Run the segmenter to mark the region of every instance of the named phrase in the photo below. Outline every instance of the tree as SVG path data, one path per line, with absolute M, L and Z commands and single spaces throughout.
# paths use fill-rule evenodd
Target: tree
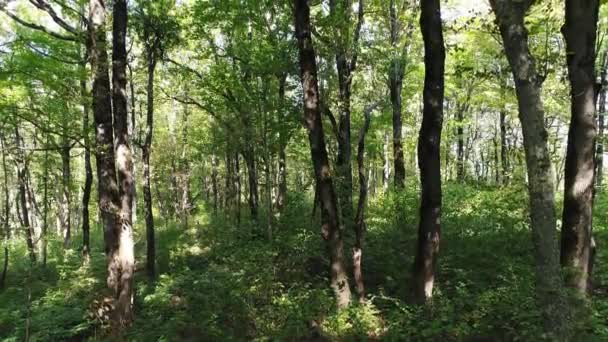
M 414 294 L 418 300 L 423 301 L 430 299 L 432 295 L 440 239 L 441 199 L 440 143 L 443 118 L 444 79 L 445 50 L 444 46 L 440 10 L 440 0 L 421 1 L 420 25 L 424 41 L 425 51 L 425 77 L 423 97 L 423 117 L 418 140 L 418 152 L 421 186 L 420 221 L 418 231 L 418 240 L 413 272 L 414 282 Z
M 545 332 L 552 338 L 559 340 L 566 340 L 570 330 L 568 308 L 563 287 L 555 233 L 555 224 L 554 191 L 550 157 L 547 146 L 548 135 L 544 125 L 544 111 L 541 96 L 542 79 L 536 71 L 535 62 L 528 45 L 528 33 L 524 23 L 524 17 L 534 1 L 491 0 L 490 3 L 496 17 L 496 21 L 503 41 L 505 51 L 514 79 L 523 134 L 527 170 L 532 234 L 536 272 L 536 287 L 543 318 Z
M 342 223 L 348 228 L 353 227 L 353 204 L 352 197 L 353 187 L 351 157 L 351 103 L 353 74 L 357 66 L 359 44 L 364 15 L 364 0 L 358 0 L 357 23 L 351 38 L 350 32 L 352 7 L 350 0 L 329 0 L 330 12 L 335 22 L 336 27 L 335 31 L 336 51 L 335 58 L 338 77 L 339 97 L 339 116 L 337 133 L 338 149 L 336 163 L 338 194 Z
M 113 135 L 114 126 L 112 116 L 112 107 L 107 48 L 105 33 L 105 3 L 101 0 L 90 0 L 89 5 L 88 31 L 91 44 L 89 53 L 92 73 L 93 73 L 92 104 L 96 129 L 96 143 L 95 154 L 97 162 L 97 170 L 99 205 L 104 228 L 105 250 L 108 264 L 107 285 L 114 293 L 114 298 L 117 302 L 113 314 L 114 322 L 120 326 L 128 324 L 132 316 L 131 299 L 132 265 L 133 255 L 119 255 L 122 228 L 121 215 L 121 207 L 116 170 Z M 133 252 L 132 246 L 123 246 L 125 253 Z M 125 273 L 121 272 L 125 265 Z
M 302 87 L 303 87 L 304 118 L 308 136 L 315 175 L 316 185 L 321 205 L 322 219 L 322 236 L 328 244 L 330 259 L 331 278 L 330 282 L 335 294 L 338 307 L 343 308 L 349 305 L 351 298 L 351 294 L 344 259 L 344 248 L 340 228 L 340 220 L 337 209 L 337 202 L 327 154 L 319 104 L 319 93 L 317 75 L 317 68 L 311 32 L 310 13 L 310 8 L 307 0 L 294 0 L 295 33 L 298 45 Z
M 404 44 L 402 51 L 392 51 L 397 55 L 391 59 L 389 71 L 389 82 L 390 98 L 392 106 L 393 146 L 394 172 L 394 180 L 396 188 L 403 188 L 404 184 L 405 176 L 404 156 L 402 142 L 402 95 L 401 95 L 407 55 L 410 43 L 409 42 Z M 398 9 L 396 5 L 395 0 L 391 0 L 389 5 L 390 27 L 390 44 L 393 49 L 397 49 L 400 36 L 411 36 L 413 25 L 408 25 L 404 35 L 402 34 L 403 28 L 403 24 L 400 20 L 400 14 L 406 7 L 408 1 L 404 1 L 402 6 Z
M 562 30 L 566 42 L 568 71 L 571 90 L 571 120 L 569 128 L 565 167 L 564 204 L 561 233 L 561 265 L 569 268 L 572 274 L 566 279 L 567 283 L 577 289 L 581 294 L 585 295 L 589 287 L 591 260 L 591 245 L 594 179 L 595 165 L 594 161 L 596 130 L 596 116 L 595 51 L 599 1 L 588 1 L 584 2 L 568 0 L 565 4 L 565 23 Z
M 154 89 L 155 73 L 158 62 L 164 57 L 164 51 L 177 42 L 178 36 L 178 25 L 175 19 L 166 15 L 173 10 L 175 0 L 164 0 L 155 2 L 143 1 L 139 2 L 134 16 L 133 21 L 144 47 L 147 76 L 146 92 L 147 96 L 146 111 L 146 126 L 144 142 L 142 146 L 144 206 L 146 229 L 146 268 L 149 279 L 154 279 L 156 275 L 155 261 L 156 257 L 156 248 L 153 209 L 151 185 L 151 171 L 150 160 L 154 127 Z
M 133 279 L 135 268 L 135 263 L 132 216 L 133 196 L 133 163 L 129 143 L 126 78 L 127 55 L 126 48 L 126 37 L 128 17 L 126 0 L 114 0 L 113 4 L 112 57 L 112 98 L 114 125 L 114 144 L 117 172 L 120 218 L 115 237 L 117 239 L 109 264 L 110 273 L 115 276 L 112 286 L 117 296 L 116 317 L 120 325 L 126 325 L 130 323 L 132 314 Z

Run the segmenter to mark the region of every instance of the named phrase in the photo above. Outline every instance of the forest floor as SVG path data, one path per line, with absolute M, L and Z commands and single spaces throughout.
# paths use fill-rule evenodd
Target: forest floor
M 435 299 L 425 309 L 408 303 L 407 294 L 415 241 L 418 194 L 416 189 L 408 189 L 399 195 L 377 196 L 369 203 L 363 265 L 368 296 L 366 304 L 356 304 L 341 312 L 336 311 L 327 280 L 327 264 L 317 218 L 311 219 L 311 200 L 306 197 L 292 197 L 282 216 L 274 222 L 275 234 L 272 244 L 265 237 L 266 222 L 249 223 L 245 214 L 239 227 L 233 221 L 234 215 L 214 215 L 204 207 L 190 217 L 188 228 L 179 222 L 157 220 L 158 280 L 153 284 L 147 283 L 144 270 L 137 272 L 134 323 L 123 338 L 134 341 L 327 340 L 490 341 L 537 340 L 540 335 L 539 312 L 534 302 L 533 270 L 525 188 L 514 186 L 501 189 L 447 184 L 444 191 L 443 232 Z M 90 265 L 82 266 L 78 249 L 63 250 L 61 241 L 50 241 L 48 266 L 30 268 L 24 242 L 12 245 L 7 288 L 0 293 L 0 340 L 22 341 L 27 333 L 32 341 L 87 340 L 104 339 L 103 311 L 105 260 L 103 255 L 101 230 L 97 226 L 91 240 L 95 242 Z M 603 247 L 608 238 L 608 196 L 597 198 L 594 225 L 598 250 L 595 269 L 595 291 L 591 302 L 580 306 L 577 323 L 580 341 L 608 341 L 608 251 Z M 145 258 L 145 239 L 143 224 L 137 228 L 136 245 L 141 266 Z M 352 245 L 353 233 L 345 232 L 347 247 Z M 394 213 L 402 213 L 402 224 Z

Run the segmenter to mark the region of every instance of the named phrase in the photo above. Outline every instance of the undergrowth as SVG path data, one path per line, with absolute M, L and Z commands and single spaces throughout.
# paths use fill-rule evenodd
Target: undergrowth
M 319 217 L 311 218 L 311 199 L 303 194 L 292 194 L 283 215 L 274 219 L 274 240 L 266 240 L 264 212 L 257 223 L 250 222 L 244 213 L 239 226 L 233 215 L 213 214 L 212 209 L 201 207 L 188 221 L 188 227 L 172 219 L 157 222 L 158 277 L 155 282 L 148 282 L 143 271 L 136 274 L 135 321 L 121 338 L 131 341 L 349 340 L 472 341 L 527 341 L 540 339 L 540 314 L 534 299 L 534 280 L 525 188 L 514 186 L 500 189 L 447 184 L 444 191 L 442 222 L 443 231 L 435 296 L 427 307 L 409 304 L 409 275 L 414 253 L 418 196 L 416 188 L 377 196 L 369 203 L 363 260 L 364 273 L 368 296 L 366 302 L 337 312 L 328 283 L 328 262 L 319 231 Z M 78 236 L 73 240 L 74 249 L 63 250 L 61 241 L 50 241 L 47 267 L 30 266 L 24 242 L 16 238 L 10 247 L 11 259 L 7 286 L 0 294 L 0 337 L 7 341 L 23 341 L 27 332 L 31 341 L 86 340 L 115 340 L 107 335 L 99 307 L 107 293 L 104 286 L 105 260 L 102 252 L 100 227 L 96 227 L 92 239 L 95 243 L 90 264 L 83 266 L 77 248 Z M 608 340 L 608 252 L 602 247 L 608 238 L 608 198 L 597 197 L 594 223 L 598 252 L 594 274 L 595 288 L 592 300 L 579 306 L 576 319 L 578 337 L 584 341 Z M 135 245 L 142 266 L 145 258 L 144 228 L 139 225 Z M 344 232 L 347 247 L 352 245 L 353 232 Z

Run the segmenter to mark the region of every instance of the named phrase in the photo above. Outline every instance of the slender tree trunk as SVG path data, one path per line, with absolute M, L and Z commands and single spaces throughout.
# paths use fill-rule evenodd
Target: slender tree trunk
M 337 35 L 337 49 L 335 57 L 338 80 L 339 118 L 337 139 L 338 143 L 338 150 L 336 162 L 337 188 L 342 224 L 347 228 L 352 227 L 354 222 L 353 203 L 352 197 L 353 187 L 351 157 L 352 153 L 351 148 L 351 90 L 353 74 L 356 68 L 357 50 L 357 43 L 363 16 L 363 0 L 359 0 L 359 20 L 352 39 L 352 46 L 349 53 L 350 30 L 351 10 L 350 1 L 330 0 L 330 11 L 335 18 L 340 18 L 342 23 L 335 28 Z
M 48 150 L 45 151 L 44 161 L 43 198 L 43 222 L 41 235 L 42 241 L 42 263 L 43 267 L 46 267 L 47 263 L 48 232 Z M 46 146 L 48 147 L 48 137 Z
M 6 160 L 6 152 L 4 141 L 4 137 L 0 131 L 0 152 L 2 156 L 3 178 L 3 191 L 4 199 L 3 218 L 2 223 L 4 231 L 4 261 L 1 275 L 0 276 L 0 289 L 4 288 L 6 283 L 6 279 L 8 271 L 9 257 L 9 242 L 11 233 L 10 228 L 9 222 L 10 210 L 10 198 L 8 180 L 8 170 Z
M 61 204 L 60 208 L 61 212 L 60 217 L 61 217 L 62 231 L 64 242 L 64 248 L 68 248 L 71 240 L 71 195 L 70 184 L 71 180 L 70 159 L 70 152 L 71 148 L 67 136 L 63 135 L 63 144 L 61 149 L 62 167 L 62 185 Z
M 388 150 L 389 142 L 388 144 L 389 139 L 388 132 L 386 131 L 384 132 L 383 151 L 383 189 L 385 193 L 388 190 L 390 175 L 391 170 L 390 169 L 389 153 Z
M 135 131 L 136 127 L 136 98 L 134 82 L 133 74 L 131 66 L 127 63 L 127 67 L 129 71 L 129 82 L 130 92 L 131 112 L 130 119 L 128 127 L 128 134 L 132 141 L 134 140 Z M 133 157 L 133 166 L 132 173 L 133 177 L 132 188 L 132 222 L 134 225 L 137 221 L 137 182 L 135 178 L 137 174 L 136 167 L 137 165 L 135 161 L 136 156 L 136 152 L 134 144 L 131 144 L 131 154 Z
M 257 180 L 257 176 L 255 155 L 255 151 L 253 146 L 248 146 L 242 154 L 244 159 L 246 163 L 248 176 L 249 196 L 248 200 L 250 209 L 251 219 L 255 221 L 257 219 L 259 203 L 259 196 Z
M 278 211 L 281 212 L 287 200 L 287 180 L 286 157 L 287 138 L 285 132 L 281 131 L 279 133 L 279 139 L 278 168 L 278 192 L 276 202 Z M 280 115 L 279 120 L 283 122 L 286 116 L 284 103 L 285 101 L 285 86 L 287 74 L 283 74 L 279 80 L 279 111 Z
M 565 165 L 564 206 L 562 219 L 561 242 L 561 264 L 570 271 L 566 280 L 567 284 L 575 288 L 583 295 L 587 294 L 590 275 L 589 270 L 591 250 L 594 174 L 595 169 L 594 158 L 596 133 L 595 110 L 595 47 L 599 4 L 599 0 L 581 1 L 566 0 L 566 20 L 562 30 L 566 42 L 568 71 L 571 89 L 571 121 L 569 129 L 567 151 Z
M 402 111 L 402 99 L 401 95 L 404 72 L 404 66 L 402 65 L 401 56 L 392 59 L 389 71 L 389 80 L 390 98 L 392 106 L 393 143 L 394 171 L 394 181 L 397 188 L 404 188 L 405 175 L 404 158 L 402 143 L 402 121 L 401 117 Z M 390 44 L 393 49 L 397 48 L 399 34 L 400 28 L 398 14 L 396 9 L 395 0 L 390 0 Z
M 456 108 L 457 134 L 457 178 L 458 182 L 463 182 L 465 177 L 464 147 L 464 109 L 462 105 L 457 105 Z
M 608 74 L 605 66 L 603 66 L 601 73 L 601 85 L 599 97 L 599 113 L 597 113 L 598 121 L 598 129 L 596 141 L 596 168 L 595 172 L 596 182 L 596 189 L 602 190 L 603 178 L 603 173 L 604 135 L 605 122 L 606 102 L 606 95 L 608 84 Z
M 156 63 L 156 59 L 155 52 L 147 46 L 147 102 L 146 125 L 146 134 L 144 144 L 142 149 L 143 169 L 143 176 L 144 184 L 143 189 L 145 218 L 146 226 L 146 239 L 147 243 L 146 256 L 146 269 L 149 280 L 155 279 L 156 275 L 155 258 L 156 252 L 155 235 L 154 220 L 152 206 L 151 178 L 150 161 L 151 149 L 153 134 L 154 108 L 154 82 Z
M 327 154 L 319 105 L 319 98 L 316 61 L 314 48 L 312 43 L 310 19 L 310 9 L 307 0 L 294 0 L 294 11 L 296 36 L 298 43 L 301 78 L 303 88 L 304 116 L 308 133 L 315 176 L 320 201 L 323 220 L 322 229 L 322 236 L 327 241 L 330 256 L 331 286 L 335 293 L 338 307 L 343 308 L 349 305 L 351 298 L 350 288 L 345 265 L 344 254 L 344 247 L 340 229 L 340 219 L 338 213 L 335 193 Z
M 544 126 L 544 111 L 541 96 L 541 82 L 536 72 L 534 59 L 529 50 L 527 30 L 524 24 L 524 17 L 533 1 L 490 0 L 504 44 L 505 50 L 514 78 L 519 110 L 519 116 L 522 126 L 527 169 L 532 235 L 536 268 L 536 289 L 544 323 L 544 329 L 548 339 L 567 340 L 571 330 L 570 326 L 569 309 L 566 299 L 561 273 L 556 235 L 556 217 L 554 205 L 554 191 L 550 157 L 547 146 L 548 135 Z
M 83 120 L 84 154 L 85 178 L 82 201 L 82 233 L 83 237 L 82 246 L 82 252 L 85 263 L 88 263 L 90 256 L 90 229 L 89 206 L 93 177 L 93 173 L 91 163 L 90 138 L 89 112 L 88 95 L 86 88 L 86 81 L 83 77 L 80 81 L 80 87 L 83 104 Z M 85 67 L 83 64 L 82 68 L 84 71 Z
M 501 166 L 502 183 L 506 185 L 509 183 L 508 156 L 508 149 L 506 135 L 507 135 L 506 128 L 506 113 L 503 108 L 500 112 L 500 140 L 501 148 L 500 146 Z
M 216 155 L 212 155 L 211 162 L 212 168 L 212 172 L 211 176 L 212 180 L 213 205 L 214 209 L 214 214 L 217 214 L 218 206 L 218 186 L 217 181 L 218 169 L 217 171 L 218 163 L 217 157 Z
M 365 109 L 365 121 L 359 133 L 357 155 L 357 159 L 359 182 L 359 195 L 356 215 L 355 218 L 355 241 L 352 252 L 353 262 L 353 272 L 356 289 L 360 302 L 365 302 L 365 290 L 362 267 L 363 237 L 365 229 L 365 209 L 367 200 L 368 188 L 368 178 L 367 180 L 364 161 L 365 151 L 365 137 L 369 129 L 371 117 L 371 113 L 375 106 L 372 106 Z
M 21 219 L 23 228 L 26 234 L 26 241 L 30 259 L 32 263 L 35 263 L 37 258 L 35 250 L 34 235 L 33 228 L 30 221 L 30 205 L 27 198 L 27 175 L 28 171 L 27 169 L 28 165 L 24 151 L 23 140 L 19 132 L 18 126 L 15 124 L 15 133 L 16 145 L 18 150 L 16 158 L 19 195 L 19 202 L 21 210 Z
M 234 156 L 235 164 L 235 171 L 236 193 L 236 214 L 237 226 L 240 226 L 241 212 L 241 185 L 240 164 L 240 160 L 239 162 L 240 157 L 238 152 L 235 152 Z
M 445 51 L 443 37 L 439 0 L 422 0 L 421 5 L 420 25 L 424 41 L 425 51 L 425 78 L 423 96 L 423 117 L 418 140 L 418 162 L 420 170 L 421 190 L 420 222 L 418 232 L 418 242 L 413 271 L 414 285 L 414 294 L 418 300 L 424 302 L 432 297 L 435 274 L 435 267 L 439 251 L 440 235 L 441 203 L 442 205 L 440 146 L 443 116 L 444 80 Z
M 264 158 L 265 191 L 267 215 L 267 237 L 269 241 L 272 241 L 273 235 L 273 230 L 272 221 L 273 217 L 272 208 L 272 197 L 271 193 L 272 189 L 272 183 L 270 173 L 271 173 L 270 168 L 271 163 L 270 158 L 271 158 L 268 143 L 268 121 L 269 119 L 266 110 L 263 110 L 263 136 Z

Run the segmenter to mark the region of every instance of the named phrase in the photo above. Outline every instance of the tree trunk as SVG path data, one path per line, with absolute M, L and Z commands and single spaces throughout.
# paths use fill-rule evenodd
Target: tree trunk
M 113 34 L 112 65 L 112 77 L 113 87 L 112 98 L 114 121 L 116 163 L 119 188 L 121 227 L 117 232 L 118 244 L 118 249 L 113 252 L 110 265 L 117 277 L 114 285 L 117 295 L 116 316 L 117 322 L 122 326 L 129 324 L 132 319 L 132 312 L 133 277 L 135 268 L 133 230 L 132 224 L 133 188 L 133 165 L 128 127 L 129 116 L 127 109 L 127 85 L 126 68 L 127 62 L 126 37 L 128 16 L 126 0 L 113 0 Z
M 80 87 L 83 104 L 83 120 L 84 154 L 85 176 L 85 181 L 82 200 L 82 230 L 83 240 L 82 249 L 83 259 L 88 262 L 90 255 L 90 229 L 89 206 L 93 178 L 91 162 L 90 139 L 89 131 L 90 127 L 89 122 L 89 108 L 87 100 L 88 96 L 86 88 L 86 81 L 83 77 L 80 81 Z M 85 71 L 85 66 L 83 65 L 81 70 Z
M 48 150 L 45 151 L 44 161 L 43 198 L 43 222 L 41 235 L 42 243 L 41 254 L 42 252 L 42 266 L 46 268 L 47 262 L 48 234 Z M 46 146 L 48 147 L 48 137 Z
M 279 131 L 279 141 L 278 166 L 278 192 L 276 202 L 278 211 L 281 212 L 287 200 L 287 181 L 286 158 L 287 137 L 283 131 Z M 287 74 L 283 74 L 279 80 L 279 111 L 280 115 L 279 119 L 282 123 L 286 118 L 284 102 L 285 102 L 285 86 Z
M 60 209 L 60 215 L 62 227 L 62 231 L 64 242 L 64 248 L 68 248 L 71 240 L 71 198 L 70 181 L 71 177 L 70 162 L 70 152 L 71 148 L 67 136 L 62 136 L 63 144 L 61 149 L 62 167 L 62 189 Z
M 30 221 L 30 204 L 27 198 L 27 181 L 28 165 L 24 151 L 23 140 L 19 132 L 18 126 L 15 124 L 15 134 L 16 144 L 18 151 L 16 156 L 19 196 L 19 201 L 21 212 L 21 220 L 23 228 L 26 234 L 26 241 L 30 259 L 32 263 L 36 263 L 36 257 L 33 228 Z
M 464 147 L 464 105 L 456 105 L 456 110 L 457 132 L 457 182 L 463 182 L 465 177 Z
M 104 227 L 105 250 L 108 263 L 107 285 L 114 292 L 115 300 L 118 300 L 120 292 L 118 287 L 121 283 L 121 276 L 117 267 L 117 254 L 120 244 L 121 220 L 120 216 L 121 206 L 117 181 L 114 152 L 112 106 L 108 59 L 106 48 L 105 19 L 105 3 L 101 0 L 89 0 L 89 30 L 91 45 L 89 53 L 93 75 L 93 100 L 92 104 L 96 129 L 96 146 L 95 150 L 97 169 L 99 206 Z M 124 317 L 114 321 L 118 323 L 129 318 L 130 310 L 130 296 L 126 303 L 121 303 L 114 312 Z M 130 285 L 126 284 L 128 289 Z
M 401 93 L 405 67 L 402 65 L 401 56 L 391 59 L 391 65 L 389 69 L 389 80 L 390 98 L 392 106 L 393 143 L 394 171 L 394 180 L 396 188 L 403 188 L 405 176 L 404 157 L 402 143 L 402 120 L 401 116 L 402 108 L 402 100 Z M 396 9 L 395 0 L 390 0 L 390 43 L 392 48 L 396 50 L 400 28 L 398 14 Z
M 11 233 L 10 230 L 9 218 L 10 214 L 10 198 L 8 180 L 8 170 L 6 160 L 6 150 L 4 144 L 4 137 L 0 131 L 0 152 L 2 156 L 3 178 L 4 206 L 3 211 L 3 217 L 2 224 L 4 231 L 4 261 L 1 275 L 0 276 L 0 289 L 4 288 L 6 283 L 6 279 L 8 271 L 9 255 L 9 242 Z
M 608 73 L 604 64 L 601 71 L 601 82 L 599 98 L 599 113 L 597 113 L 598 119 L 598 128 L 596 140 L 596 168 L 595 172 L 596 182 L 596 189 L 602 190 L 603 178 L 603 173 L 604 135 L 606 104 L 606 95 L 608 84 Z M 608 57 L 604 57 L 605 60 Z
M 371 113 L 374 109 L 376 105 L 366 108 L 364 114 L 365 120 L 359 134 L 358 142 L 357 159 L 359 182 L 359 195 L 356 215 L 355 218 L 355 241 L 352 252 L 353 262 L 353 272 L 356 289 L 360 302 L 365 302 L 365 290 L 362 267 L 363 236 L 365 229 L 365 209 L 367 200 L 368 186 L 368 180 L 366 177 L 366 172 L 364 163 L 365 149 L 365 137 L 369 129 L 371 117 Z
M 417 299 L 422 302 L 429 300 L 432 296 L 435 273 L 435 267 L 439 251 L 440 233 L 441 203 L 442 205 L 440 146 L 443 116 L 444 80 L 445 51 L 443 39 L 439 0 L 426 0 L 421 2 L 420 25 L 423 37 L 425 50 L 425 78 L 423 96 L 423 117 L 420 130 L 418 144 L 418 162 L 420 170 L 421 190 L 420 222 L 419 224 L 417 249 L 413 268 L 414 288 L 414 294 Z
M 595 47 L 599 4 L 599 0 L 581 1 L 566 0 L 566 20 L 562 30 L 566 42 L 568 71 L 571 89 L 571 121 L 569 129 L 565 169 L 564 202 L 561 237 L 561 264 L 568 269 L 566 282 L 584 296 L 588 292 L 589 269 L 591 250 L 594 175 L 595 167 L 594 158 L 596 133 L 595 112 Z
M 211 158 L 212 172 L 211 176 L 212 180 L 212 186 L 213 200 L 214 214 L 217 214 L 218 206 L 218 188 L 217 179 L 218 169 L 217 171 L 218 163 L 217 156 L 213 154 Z
M 255 151 L 253 146 L 247 146 L 242 154 L 244 159 L 246 163 L 248 176 L 249 196 L 248 201 L 249 203 L 251 219 L 255 221 L 257 220 L 259 201 L 259 197 L 257 179 L 257 175 L 255 159 Z
M 385 193 L 388 189 L 390 176 L 390 165 L 388 148 L 389 144 L 389 139 L 388 132 L 386 131 L 384 132 L 383 149 L 383 189 Z
M 307 0 L 294 0 L 295 29 L 299 52 L 299 61 L 301 72 L 301 80 L 303 88 L 304 117 L 308 133 L 312 159 L 315 173 L 315 177 L 320 200 L 323 220 L 322 229 L 322 236 L 327 241 L 330 256 L 331 286 L 335 293 L 338 307 L 343 308 L 349 305 L 351 298 L 350 288 L 345 265 L 344 254 L 344 247 L 340 229 L 340 220 L 337 210 L 336 198 L 327 154 L 319 105 L 319 98 L 315 52 L 312 43 L 310 19 L 310 9 Z
M 544 325 L 544 329 L 548 339 L 567 340 L 570 332 L 569 309 L 566 299 L 560 267 L 556 234 L 556 218 L 554 204 L 554 191 L 550 157 L 547 146 L 548 135 L 544 126 L 544 111 L 541 96 L 541 82 L 536 72 L 534 59 L 529 50 L 527 30 L 524 24 L 524 17 L 533 1 L 490 0 L 503 41 L 505 50 L 514 78 L 519 110 L 519 116 L 522 126 L 527 169 L 532 235 L 536 268 L 536 287 Z
M 507 153 L 508 149 L 506 135 L 507 135 L 506 128 L 506 113 L 504 109 L 500 111 L 500 140 L 501 148 L 500 146 L 501 166 L 502 184 L 507 185 L 509 182 L 508 157 Z
M 236 194 L 236 216 L 237 226 L 240 226 L 241 210 L 241 185 L 240 164 L 240 160 L 239 162 L 240 157 L 238 152 L 235 152 L 234 156 L 235 164 L 235 172 Z
M 351 90 L 353 74 L 356 68 L 358 42 L 363 16 L 363 0 L 359 0 L 358 23 L 352 38 L 350 36 L 351 10 L 350 1 L 330 0 L 329 4 L 331 15 L 340 20 L 340 24 L 335 28 L 337 39 L 335 60 L 338 77 L 339 92 L 338 97 L 339 117 L 337 141 L 338 145 L 338 150 L 336 162 L 337 186 L 337 192 L 341 211 L 342 223 L 346 228 L 352 227 L 354 222 L 353 213 L 353 202 L 352 198 L 353 188 L 351 157 L 351 94 Z M 349 44 L 353 44 L 349 50 Z
M 152 205 L 151 177 L 150 162 L 151 149 L 153 134 L 154 108 L 154 82 L 156 63 L 156 57 L 154 52 L 147 46 L 147 100 L 146 123 L 146 132 L 144 144 L 142 149 L 143 169 L 143 178 L 144 184 L 143 189 L 145 218 L 146 226 L 146 271 L 149 279 L 154 280 L 156 275 L 155 258 L 156 253 L 155 234 L 154 221 Z

